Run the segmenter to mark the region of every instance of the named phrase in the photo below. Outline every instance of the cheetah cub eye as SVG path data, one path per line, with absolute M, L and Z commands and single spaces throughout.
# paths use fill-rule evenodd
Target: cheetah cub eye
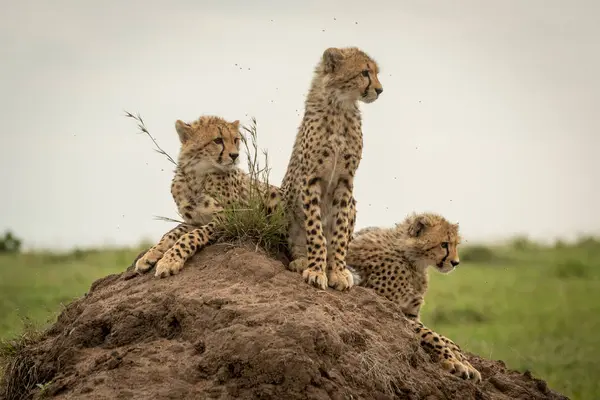
M 369 75 L 369 71 L 368 70 L 364 70 L 363 72 L 362 70 L 362 75 L 366 77 L 370 76 Z
M 441 247 L 444 248 L 448 248 L 448 242 L 443 242 L 442 244 L 441 242 Z
M 215 143 L 219 145 L 223 144 L 223 139 L 221 138 L 216 138 L 212 141 Z

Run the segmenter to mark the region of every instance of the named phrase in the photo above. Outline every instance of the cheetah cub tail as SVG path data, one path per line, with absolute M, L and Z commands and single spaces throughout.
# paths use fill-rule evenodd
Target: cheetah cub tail
M 354 285 L 359 287 L 363 279 L 358 270 L 354 269 L 352 266 L 348 265 L 346 265 L 346 268 L 349 270 L 353 277 Z

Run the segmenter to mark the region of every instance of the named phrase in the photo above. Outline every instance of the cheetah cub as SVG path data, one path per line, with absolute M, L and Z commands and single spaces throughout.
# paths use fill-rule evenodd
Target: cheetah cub
M 247 198 L 250 179 L 248 175 L 237 166 L 240 144 L 239 120 L 228 122 L 221 118 L 213 116 L 203 116 L 189 124 L 177 119 L 175 126 L 181 143 L 177 167 L 172 181 L 171 192 L 180 214 L 185 222 L 165 234 L 158 243 L 147 251 L 136 263 L 135 271 L 146 272 L 156 264 L 155 276 L 162 277 L 177 274 L 188 259 L 214 238 L 216 226 L 215 216 L 231 203 L 243 201 Z M 266 211 L 271 213 L 280 199 L 278 189 L 272 186 L 262 188 L 268 191 L 269 198 Z
M 361 160 L 363 143 L 360 112 L 358 102 L 370 103 L 375 101 L 383 91 L 382 86 L 378 79 L 378 64 L 359 48 L 346 48 L 328 48 L 324 53 L 314 72 L 312 83 L 305 102 L 305 113 L 297 134 L 288 166 L 281 186 L 284 205 L 289 224 L 288 239 L 292 260 L 288 269 L 295 271 L 303 271 L 303 277 L 308 283 L 323 289 L 330 286 L 337 290 L 346 290 L 353 286 L 353 277 L 346 268 L 345 259 L 355 220 L 355 201 L 353 197 L 353 178 Z
M 425 327 L 420 321 L 420 311 L 428 285 L 428 267 L 433 266 L 442 273 L 449 273 L 459 265 L 458 245 L 460 240 L 457 224 L 452 224 L 440 215 L 430 213 L 412 214 L 393 228 L 366 228 L 355 233 L 349 246 L 347 260 L 348 268 L 353 274 L 358 285 L 373 289 L 379 294 L 400 305 L 412 328 L 420 336 L 421 344 L 426 350 L 434 353 L 447 371 L 467 379 L 481 380 L 481 375 L 469 362 L 455 343 Z

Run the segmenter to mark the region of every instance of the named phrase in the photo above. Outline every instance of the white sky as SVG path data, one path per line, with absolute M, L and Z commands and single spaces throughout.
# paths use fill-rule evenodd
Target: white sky
M 258 119 L 260 146 L 269 150 L 273 183 L 281 182 L 300 119 L 313 68 L 326 47 L 358 45 L 379 62 L 385 92 L 375 104 L 363 105 L 365 150 L 354 186 L 359 208 L 357 226 L 391 225 L 413 211 L 436 211 L 459 223 L 467 240 L 489 240 L 522 233 L 541 239 L 600 232 L 600 161 L 597 154 L 600 150 L 600 4 L 594 1 L 518 0 L 321 1 L 234 0 L 196 1 L 0 1 L 0 183 L 0 229 L 12 228 L 31 247 L 62 247 L 137 243 L 141 238 L 157 239 L 173 225 L 152 219 L 154 215 L 177 217 L 170 193 L 171 163 L 153 151 L 151 140 L 137 133 L 135 121 L 123 118 L 123 110 L 140 113 L 160 145 L 176 158 L 179 144 L 174 127 L 175 119 L 192 120 L 205 113 L 248 122 L 253 115 Z

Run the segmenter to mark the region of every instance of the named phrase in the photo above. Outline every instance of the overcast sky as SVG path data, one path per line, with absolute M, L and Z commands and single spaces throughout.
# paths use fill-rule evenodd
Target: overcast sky
M 273 183 L 281 182 L 300 120 L 313 69 L 326 47 L 358 45 L 379 62 L 380 78 L 385 90 L 379 100 L 363 108 L 364 153 L 354 184 L 358 207 L 357 227 L 394 224 L 411 211 L 435 211 L 460 224 L 463 235 L 470 241 L 496 239 L 522 233 L 541 240 L 600 232 L 600 74 L 600 7 L 596 1 L 517 0 L 321 1 L 242 0 L 188 1 L 0 1 L 0 119 L 2 126 L 0 148 L 0 229 L 12 228 L 31 247 L 59 247 L 134 244 L 143 238 L 154 240 L 173 225 L 152 219 L 156 215 L 177 217 L 170 191 L 172 164 L 154 151 L 150 140 L 137 132 L 135 121 L 123 118 L 123 110 L 141 114 L 155 139 L 175 158 L 180 145 L 173 125 L 176 119 L 190 121 L 206 113 L 248 123 L 253 115 L 258 121 L 260 146 L 269 150 Z

